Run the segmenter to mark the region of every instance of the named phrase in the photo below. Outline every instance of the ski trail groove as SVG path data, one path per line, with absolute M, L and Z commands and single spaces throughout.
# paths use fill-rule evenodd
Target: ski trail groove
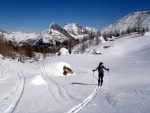
M 65 98 L 63 94 L 64 92 L 59 86 L 57 82 L 56 82 L 52 79 L 50 78 L 52 77 L 48 77 L 45 73 L 44 66 L 39 67 L 38 69 L 40 73 L 40 74 L 45 81 L 48 81 L 46 82 L 50 85 L 48 85 L 49 89 L 49 91 L 52 95 L 55 99 L 56 98 L 56 94 L 55 96 L 51 90 L 50 84 L 53 84 L 54 86 L 55 88 L 56 86 L 56 90 L 58 98 L 56 99 L 57 101 L 59 97 L 60 100 L 64 100 Z
M 48 76 L 45 70 L 45 66 L 44 65 L 42 66 L 39 68 L 38 68 L 42 76 L 48 83 L 52 83 L 56 88 L 58 97 L 62 100 L 65 101 L 70 101 L 72 99 L 76 100 L 74 101 L 78 101 L 80 100 L 76 98 L 71 95 L 70 94 L 67 87 L 64 85 L 55 80 Z
M 19 68 L 16 69 L 15 67 L 15 69 L 17 73 L 17 75 L 19 79 L 17 84 L 15 88 L 15 90 L 14 88 L 11 92 L 10 91 L 8 95 L 6 95 L 4 99 L 0 101 L 1 108 L 0 112 L 3 113 L 13 113 L 15 110 L 19 102 L 21 97 L 22 97 L 24 89 L 25 83 L 25 79 L 20 70 L 19 69 Z
M 77 113 L 85 107 L 97 94 L 101 88 L 102 87 L 98 86 L 93 93 L 79 104 L 71 109 L 71 110 L 67 112 L 69 113 Z
M 21 85 L 16 88 L 19 90 L 19 96 L 16 100 L 13 106 L 14 106 L 12 110 L 12 113 L 14 112 L 23 94 L 25 86 L 25 79 L 19 68 L 18 67 L 17 72 L 19 77 L 21 81 Z
M 44 64 L 41 68 L 43 69 L 41 71 L 43 76 L 49 80 L 47 81 L 50 81 L 56 86 L 59 97 L 63 100 L 67 100 L 65 101 L 69 100 L 66 94 L 66 90 L 65 87 L 61 87 L 58 82 L 57 82 L 46 74 L 45 68 Z

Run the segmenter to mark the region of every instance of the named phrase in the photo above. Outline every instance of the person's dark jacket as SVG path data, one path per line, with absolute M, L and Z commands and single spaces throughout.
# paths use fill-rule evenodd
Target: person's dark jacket
M 99 66 L 94 70 L 92 71 L 94 71 L 98 70 L 100 74 L 101 73 L 105 73 L 104 72 L 103 68 L 104 69 L 106 70 L 109 71 L 109 67 L 108 69 L 106 68 L 101 64 L 99 64 Z

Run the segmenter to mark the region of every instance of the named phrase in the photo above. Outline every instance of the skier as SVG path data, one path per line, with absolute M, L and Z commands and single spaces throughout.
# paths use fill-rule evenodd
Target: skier
M 99 74 L 98 75 L 98 85 L 101 85 L 103 84 L 103 79 L 104 73 L 103 68 L 108 71 L 109 71 L 109 67 L 108 69 L 104 67 L 102 62 L 100 62 L 98 66 L 94 71 L 93 69 L 93 72 L 97 70 L 98 70 Z M 101 80 L 101 84 L 100 83 Z

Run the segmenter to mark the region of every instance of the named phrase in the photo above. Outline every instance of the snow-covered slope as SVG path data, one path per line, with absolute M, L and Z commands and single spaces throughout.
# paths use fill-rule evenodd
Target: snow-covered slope
M 88 31 L 84 28 L 78 25 L 78 24 L 73 23 L 69 24 L 69 23 L 65 25 L 64 28 L 64 29 L 70 33 L 75 35 L 88 34 Z
M 84 37 L 88 37 L 91 32 L 95 34 L 97 30 L 93 28 L 87 27 L 86 28 L 82 27 L 79 25 L 74 23 L 68 24 L 66 24 L 63 28 L 55 23 L 54 22 L 50 24 L 50 27 L 43 31 L 36 42 L 33 44 L 35 44 L 42 40 L 43 43 L 51 43 L 55 41 L 64 42 L 62 41 L 69 40 L 74 40 L 78 38 L 82 39 Z
M 54 22 L 50 24 L 49 28 L 45 29 L 42 33 L 31 33 L 15 32 L 11 32 L 4 30 L 0 30 L 0 34 L 2 34 L 3 33 L 6 40 L 11 40 L 12 42 L 19 43 L 29 43 L 35 45 L 41 44 L 45 44 L 45 43 L 50 45 L 52 44 L 53 46 L 56 42 L 71 41 L 75 41 L 75 39 L 79 38 L 88 37 L 91 32 L 94 34 L 98 31 L 97 30 L 93 28 L 87 27 L 82 27 L 79 25 L 74 23 L 70 24 L 66 24 L 63 28 L 55 23 Z
M 50 28 L 48 29 L 52 30 L 51 29 L 55 30 L 59 32 L 65 36 L 70 39 L 74 39 L 67 31 L 60 26 L 54 23 L 51 23 Z
M 57 40 L 61 42 L 68 39 L 68 37 L 67 37 L 61 33 L 56 30 L 49 28 L 45 30 L 44 30 L 40 36 L 42 39 L 44 43 L 49 43 L 53 40 Z
M 73 37 L 64 29 L 60 26 L 53 22 L 53 23 L 50 24 L 49 28 L 48 28 L 41 33 L 41 35 L 39 35 L 38 40 L 33 44 L 37 44 L 42 41 L 42 43 L 48 43 L 53 44 L 57 41 L 62 42 L 67 40 L 71 41 L 69 40 L 75 40 L 74 37 Z
M 64 27 L 65 30 L 69 32 L 71 36 L 75 37 L 77 40 L 77 38 L 81 38 L 82 39 L 84 37 L 88 37 L 89 35 L 90 33 L 91 35 L 91 31 L 94 35 L 95 34 L 97 33 L 97 30 L 93 28 L 87 27 L 83 27 L 75 23 L 69 23 L 71 24 L 67 23 Z
M 150 11 L 144 11 L 142 12 L 135 12 L 128 15 L 122 18 L 110 25 L 100 30 L 102 34 L 103 33 L 106 32 L 108 33 L 112 31 L 113 33 L 116 29 L 117 31 L 119 30 L 120 32 L 126 30 L 128 29 L 126 28 L 132 28 L 137 26 L 137 20 L 139 16 L 141 19 L 141 21 L 142 27 L 150 29 Z
M 30 113 L 34 112 L 39 113 L 78 113 L 76 112 L 85 113 L 100 113 L 98 112 L 107 113 L 149 113 L 150 109 L 150 69 L 150 31 L 143 36 L 135 34 L 130 35 L 119 38 L 114 41 L 109 41 L 101 43 L 94 47 L 88 48 L 92 50 L 94 49 L 101 51 L 102 55 L 84 54 L 68 54 L 58 57 L 53 57 L 47 58 L 39 62 L 29 63 L 24 63 L 24 64 L 14 61 L 4 60 L 0 59 L 0 113 Z M 93 74 L 92 70 L 96 68 L 99 64 L 99 62 L 103 62 L 105 67 L 110 69 L 109 73 L 104 70 L 104 79 L 103 86 L 97 86 L 97 80 L 98 74 L 96 70 Z M 70 76 L 63 76 L 62 73 L 62 65 L 67 65 L 73 70 L 74 74 Z M 103 49 L 105 45 L 109 45 L 111 47 Z M 57 74 L 62 75 L 60 76 L 56 76 Z
M 18 43 L 23 42 L 30 42 L 37 39 L 37 38 L 40 34 L 35 32 L 33 33 L 26 33 L 18 31 L 19 32 L 12 32 L 4 30 L 0 30 L 0 34 L 3 34 L 5 39 L 7 40 L 11 40 L 10 41 Z
M 89 27 L 85 27 L 86 31 L 87 29 L 90 34 L 91 32 L 96 34 L 98 31 L 97 29 Z

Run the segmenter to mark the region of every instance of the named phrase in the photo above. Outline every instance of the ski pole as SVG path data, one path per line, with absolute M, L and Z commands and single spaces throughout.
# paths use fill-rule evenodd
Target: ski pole
M 109 82 L 110 84 L 110 75 L 108 70 Z
M 93 73 L 93 79 L 92 83 L 94 83 L 94 70 Z

